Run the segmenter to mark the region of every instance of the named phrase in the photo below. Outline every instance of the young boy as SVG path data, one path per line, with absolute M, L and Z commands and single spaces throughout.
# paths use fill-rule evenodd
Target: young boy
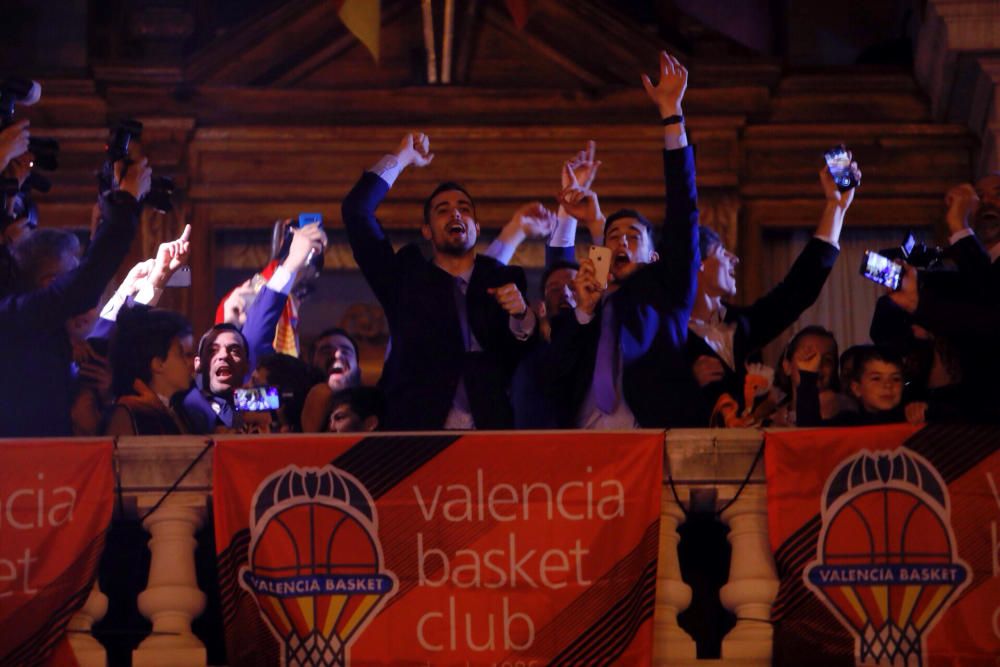
M 808 387 L 815 387 L 818 377 L 819 355 L 797 361 L 800 377 L 800 389 L 797 395 L 798 426 L 837 426 L 870 425 L 907 422 L 907 418 L 902 405 L 903 379 L 903 367 L 901 359 L 889 352 L 874 346 L 865 346 L 857 353 L 855 370 L 850 379 L 849 390 L 858 402 L 859 412 L 841 412 L 829 421 L 819 418 L 818 391 L 809 391 Z

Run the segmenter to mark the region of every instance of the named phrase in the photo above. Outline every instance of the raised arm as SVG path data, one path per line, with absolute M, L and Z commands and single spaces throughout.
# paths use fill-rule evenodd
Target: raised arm
M 747 316 L 749 323 L 749 349 L 757 349 L 767 344 L 798 319 L 803 312 L 815 303 L 839 255 L 839 238 L 847 211 L 853 201 L 855 189 L 840 192 L 825 166 L 820 169 L 819 176 L 825 199 L 824 210 L 814 235 L 797 258 L 783 280 L 748 309 Z M 852 163 L 856 181 L 860 183 L 861 174 L 856 163 Z
M 375 215 L 375 211 L 401 172 L 409 166 L 423 167 L 430 164 L 434 156 L 430 151 L 430 141 L 426 134 L 416 132 L 405 135 L 394 153 L 385 155 L 369 170 L 365 171 L 361 178 L 344 200 L 342 206 L 342 215 L 353 254 L 363 274 L 384 307 L 388 306 L 395 288 L 394 252 L 390 241 Z
M 111 280 L 128 251 L 137 227 L 140 207 L 138 202 L 149 190 L 151 172 L 144 159 L 133 166 L 123 181 L 120 189 L 101 198 L 101 206 L 103 223 L 99 226 L 91 244 L 77 268 L 59 277 L 49 287 L 22 294 L 14 294 L 0 300 L 0 323 L 4 326 L 23 326 L 45 328 L 60 326 L 70 317 L 95 307 L 107 283 Z

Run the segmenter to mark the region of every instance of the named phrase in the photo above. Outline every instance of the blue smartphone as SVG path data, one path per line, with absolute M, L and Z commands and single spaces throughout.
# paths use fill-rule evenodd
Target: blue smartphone
M 318 224 L 322 226 L 323 219 L 321 213 L 300 213 L 298 216 L 298 222 L 297 226 L 300 228 L 313 224 Z

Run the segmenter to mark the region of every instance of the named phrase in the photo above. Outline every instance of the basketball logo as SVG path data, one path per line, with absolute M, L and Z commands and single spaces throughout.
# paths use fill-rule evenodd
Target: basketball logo
M 970 569 L 958 556 L 950 520 L 950 503 L 946 485 L 934 466 L 917 454 L 903 447 L 887 452 L 862 451 L 841 463 L 828 478 L 822 496 L 822 526 L 817 547 L 817 557 L 803 572 L 804 582 L 855 637 L 855 656 L 858 663 L 914 667 L 926 665 L 926 636 L 969 582 Z
M 397 589 L 396 575 L 384 569 L 381 546 L 377 538 L 377 513 L 369 493 L 356 478 L 334 467 L 302 468 L 291 465 L 272 474 L 257 487 L 252 503 L 249 565 L 240 569 L 240 586 L 252 594 L 267 625 L 281 644 L 283 667 L 312 666 L 349 666 L 349 647 Z

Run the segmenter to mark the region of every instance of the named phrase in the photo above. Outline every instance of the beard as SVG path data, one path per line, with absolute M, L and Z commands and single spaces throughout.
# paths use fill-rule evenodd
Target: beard
M 972 227 L 976 234 L 985 245 L 989 246 L 1000 241 L 1000 208 L 987 204 L 983 204 L 978 207 L 972 219 Z

